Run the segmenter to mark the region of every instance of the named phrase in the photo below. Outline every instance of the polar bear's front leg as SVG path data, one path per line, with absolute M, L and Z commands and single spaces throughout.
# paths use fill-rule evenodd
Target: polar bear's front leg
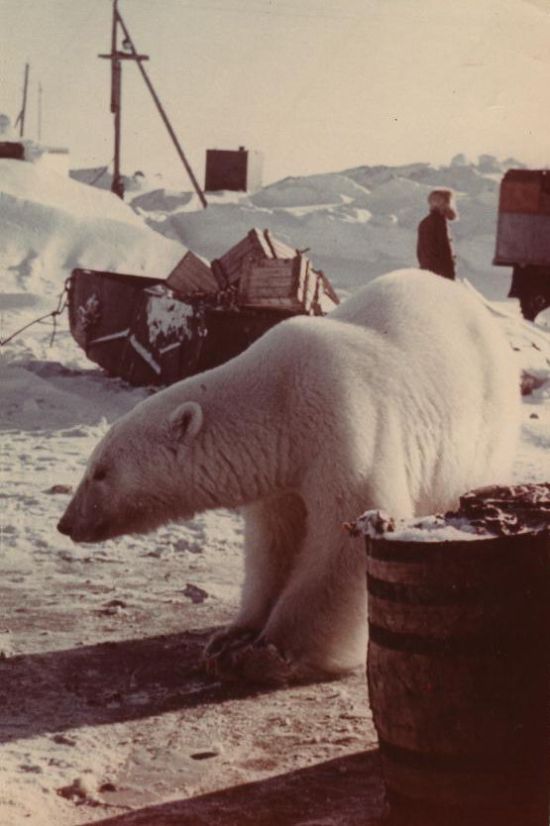
M 284 494 L 260 501 L 243 509 L 245 520 L 245 573 L 241 599 L 241 606 L 237 621 L 240 626 L 262 629 L 273 607 L 286 585 L 296 557 L 300 551 L 306 532 L 306 509 L 300 497 L 295 494 Z
M 306 509 L 300 497 L 294 494 L 283 494 L 266 499 L 243 508 L 245 523 L 245 571 L 240 610 L 235 622 L 226 629 L 214 636 L 208 645 L 205 653 L 213 670 L 232 670 L 239 649 L 248 645 L 260 636 L 271 612 L 287 583 L 296 556 L 299 552 L 306 532 Z M 266 658 L 265 649 L 262 653 L 262 659 Z
M 295 676 L 335 676 L 364 667 L 366 659 L 367 636 L 366 567 L 363 543 L 346 535 L 339 520 L 328 521 L 325 515 L 320 514 L 315 525 L 311 525 L 300 556 L 285 589 L 273 609 L 261 637 L 264 644 L 273 645 L 280 653 Z
M 261 633 L 256 639 L 225 653 L 219 660 L 219 675 L 261 683 L 276 684 L 332 678 L 364 668 L 366 659 L 367 636 L 366 585 L 366 568 L 362 542 L 348 537 L 340 526 L 319 521 L 308 535 L 290 573 L 285 587 L 279 596 Z

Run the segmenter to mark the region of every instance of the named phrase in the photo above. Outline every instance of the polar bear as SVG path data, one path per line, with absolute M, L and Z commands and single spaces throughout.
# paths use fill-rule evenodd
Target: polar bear
M 346 534 L 342 524 L 369 508 L 382 508 L 397 517 L 432 513 L 454 507 L 460 494 L 475 486 L 507 481 L 515 446 L 519 411 L 519 379 L 510 348 L 490 314 L 463 286 L 421 270 L 394 271 L 371 282 L 324 318 L 296 317 L 278 324 L 232 361 L 171 386 L 144 401 L 113 425 L 92 453 L 83 479 L 57 527 L 76 541 L 97 542 L 123 534 L 149 531 L 170 520 L 186 519 L 207 508 L 241 508 L 245 521 L 245 574 L 240 611 L 234 623 L 210 643 L 206 659 L 217 673 L 275 682 L 339 675 L 364 667 L 367 635 L 364 545 Z

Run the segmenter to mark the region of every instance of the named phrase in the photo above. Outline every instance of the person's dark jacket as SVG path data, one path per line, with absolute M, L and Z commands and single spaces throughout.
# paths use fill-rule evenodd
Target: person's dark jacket
M 420 223 L 418 227 L 417 256 L 420 268 L 428 270 L 450 279 L 455 279 L 455 258 L 447 225 L 447 221 L 443 214 L 437 210 L 433 210 Z

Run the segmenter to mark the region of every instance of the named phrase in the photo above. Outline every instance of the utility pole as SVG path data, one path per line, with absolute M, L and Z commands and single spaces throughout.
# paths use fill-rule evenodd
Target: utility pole
M 111 190 L 123 199 L 124 193 L 123 179 L 120 172 L 121 103 L 122 60 L 132 60 L 136 63 L 170 136 L 178 154 L 189 176 L 203 207 L 206 208 L 208 204 L 192 170 L 151 81 L 142 63 L 150 58 L 146 55 L 138 54 L 126 25 L 118 9 L 118 0 L 113 0 L 113 11 L 111 52 L 98 57 L 111 60 L 111 110 L 114 116 L 115 139 L 113 180 Z M 124 35 L 123 46 L 126 51 L 118 51 L 118 26 L 120 26 Z
M 114 0 L 113 5 L 112 37 L 111 50 L 111 69 L 112 73 L 111 84 L 111 111 L 114 115 L 114 128 L 115 132 L 114 149 L 114 166 L 112 184 L 112 191 L 122 199 L 124 198 L 124 183 L 120 171 L 120 149 L 121 127 L 121 64 L 117 48 L 117 6 L 118 0 Z
M 23 90 L 23 96 L 22 107 L 20 113 L 19 113 L 14 125 L 15 127 L 19 122 L 20 137 L 22 138 L 24 135 L 25 118 L 26 112 L 27 98 L 29 75 L 29 71 L 30 67 L 28 63 L 26 63 L 25 66 Z
M 119 23 L 118 0 L 113 0 L 113 11 L 111 45 L 111 53 L 98 56 L 111 61 L 111 98 L 110 109 L 114 116 L 114 167 L 111 189 L 119 198 L 124 199 L 124 183 L 120 168 L 122 89 L 122 60 L 133 60 L 137 62 L 148 60 L 148 55 L 131 54 L 118 50 L 118 27 Z

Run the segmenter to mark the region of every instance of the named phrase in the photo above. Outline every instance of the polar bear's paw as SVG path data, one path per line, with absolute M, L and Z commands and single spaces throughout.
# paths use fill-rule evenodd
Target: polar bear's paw
M 249 645 L 258 635 L 260 631 L 249 628 L 240 626 L 230 626 L 213 635 L 209 640 L 205 648 L 203 655 L 204 662 L 208 665 L 209 661 L 234 652 L 241 647 Z
M 242 637 L 238 645 L 236 640 L 222 648 L 218 653 L 207 655 L 205 662 L 208 673 L 226 681 L 240 681 L 262 685 L 281 686 L 297 681 L 300 677 L 297 667 L 286 659 L 276 646 L 264 639 L 260 639 L 253 642 L 247 642 Z

